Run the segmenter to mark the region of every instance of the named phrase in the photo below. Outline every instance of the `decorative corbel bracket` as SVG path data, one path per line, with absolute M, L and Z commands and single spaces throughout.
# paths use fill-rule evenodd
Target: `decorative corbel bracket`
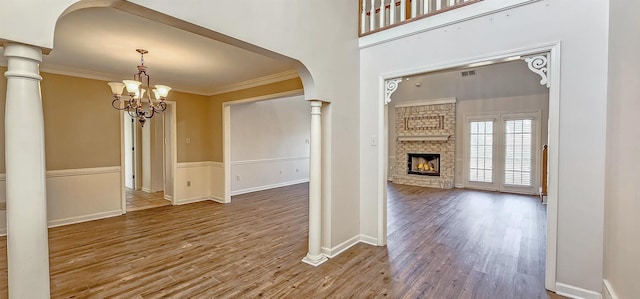
M 533 56 L 523 58 L 526 63 L 528 64 L 528 68 L 533 72 L 539 75 L 541 78 L 540 84 L 545 85 L 548 89 L 550 86 L 550 82 L 549 78 L 548 69 L 549 53 L 544 53 L 544 54 Z
M 385 94 L 384 105 L 388 105 L 391 101 L 391 95 L 397 90 L 398 86 L 399 83 L 402 82 L 402 78 L 397 78 L 395 79 L 386 80 L 385 83 Z

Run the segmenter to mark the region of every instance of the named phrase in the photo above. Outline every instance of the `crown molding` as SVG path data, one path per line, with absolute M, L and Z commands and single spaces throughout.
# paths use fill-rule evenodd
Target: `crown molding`
M 232 84 L 221 86 L 202 92 L 198 92 L 190 90 L 183 90 L 174 88 L 173 91 L 183 92 L 188 93 L 206 96 L 211 96 L 219 94 L 241 90 L 274 83 L 299 77 L 297 71 L 292 70 L 282 72 L 273 74 L 244 81 Z M 120 81 L 122 76 L 115 74 L 108 73 L 75 68 L 51 64 L 41 63 L 40 68 L 41 72 L 98 80 L 105 81 Z M 8 62 L 0 60 L 0 67 L 6 67 Z
M 246 89 L 250 88 L 269 84 L 291 79 L 299 77 L 297 71 L 293 70 L 286 71 L 252 79 L 245 81 L 218 87 L 214 88 L 209 95 L 215 95 L 230 92 Z

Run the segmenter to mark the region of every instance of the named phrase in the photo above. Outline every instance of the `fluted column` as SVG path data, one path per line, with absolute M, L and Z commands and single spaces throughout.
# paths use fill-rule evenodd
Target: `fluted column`
M 322 135 L 321 118 L 321 112 L 322 102 L 318 100 L 311 100 L 311 121 L 310 144 L 310 158 L 309 181 L 309 243 L 308 254 L 304 257 L 302 261 L 313 266 L 317 266 L 328 260 L 321 252 L 321 162 Z
M 40 88 L 39 64 L 42 59 L 41 48 L 15 43 L 6 43 L 4 47 L 4 54 L 8 59 L 6 104 L 5 117 L 5 142 L 7 230 L 8 289 L 10 298 L 50 298 L 46 191 L 45 178 L 44 124 Z

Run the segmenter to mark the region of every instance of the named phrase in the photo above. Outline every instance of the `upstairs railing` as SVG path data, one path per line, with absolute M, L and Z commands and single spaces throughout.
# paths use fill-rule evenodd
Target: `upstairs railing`
M 424 18 L 444 12 L 471 4 L 483 1 L 484 0 L 359 0 L 360 4 L 360 25 L 359 32 L 361 36 L 376 32 L 416 20 Z

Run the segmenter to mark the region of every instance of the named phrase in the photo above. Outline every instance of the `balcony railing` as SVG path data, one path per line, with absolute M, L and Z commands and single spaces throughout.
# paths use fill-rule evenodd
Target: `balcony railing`
M 359 30 L 360 36 L 366 35 L 409 22 L 425 18 L 454 9 L 482 1 L 484 0 L 360 0 L 360 26 Z

